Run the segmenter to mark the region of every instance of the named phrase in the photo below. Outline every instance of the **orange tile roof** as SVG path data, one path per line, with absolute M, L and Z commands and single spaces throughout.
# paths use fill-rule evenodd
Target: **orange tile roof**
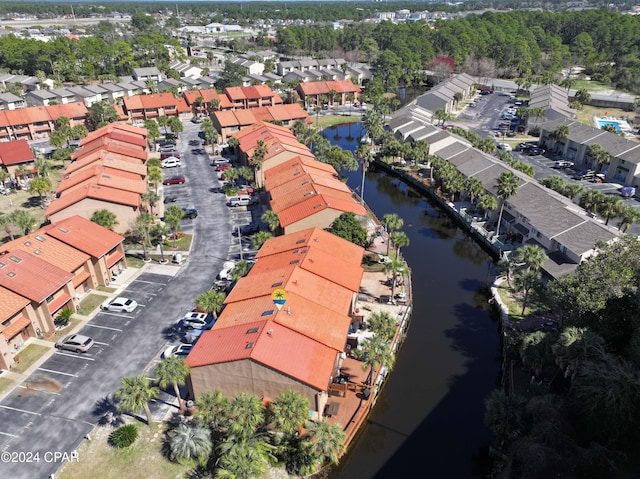
M 163 108 L 169 106 L 176 106 L 178 101 L 177 97 L 174 97 L 172 93 L 165 92 L 163 93 L 159 93 L 143 95 L 141 97 L 142 104 L 144 109 L 150 109 Z
M 271 194 L 270 205 L 272 211 L 279 212 L 291 207 L 313 196 L 320 196 L 324 198 L 330 203 L 334 199 L 338 199 L 347 201 L 353 198 L 350 191 L 342 191 L 325 187 L 315 183 L 310 182 L 301 186 L 292 184 L 291 188 L 286 188 L 289 184 L 281 186 L 277 194 Z
M 263 257 L 252 267 L 252 273 L 261 274 L 273 270 L 301 268 L 323 278 L 355 292 L 359 291 L 364 269 L 359 265 L 335 258 L 333 252 L 326 252 L 318 248 L 308 247 L 288 251 Z
M 334 196 L 330 197 L 326 197 L 322 195 L 316 195 L 278 212 L 281 226 L 286 227 L 299 221 L 315 214 L 328 208 L 332 209 L 340 213 L 347 212 L 351 212 L 357 215 L 366 216 L 366 211 L 363 206 L 358 203 L 354 200 L 345 200 Z
M 222 328 L 215 327 L 205 332 L 196 344 L 186 360 L 187 364 L 192 368 L 241 360 L 252 360 L 322 391 L 326 390 L 334 367 L 337 351 L 287 328 L 273 321 L 263 321 L 234 327 Z M 256 328 L 256 332 L 248 333 Z
M 331 175 L 325 172 L 320 174 L 304 173 L 296 176 L 288 181 L 283 181 L 278 185 L 268 189 L 270 196 L 275 199 L 285 194 L 287 194 L 309 185 L 327 188 L 340 192 L 351 194 L 351 189 L 343 182 L 338 179 L 335 175 Z
M 45 216 L 47 217 L 56 213 L 87 198 L 113 203 L 125 205 L 137 208 L 141 203 L 140 194 L 109 187 L 100 186 L 94 182 L 86 184 L 82 188 L 78 188 L 67 192 L 58 198 L 51 202 L 45 211 Z
M 145 163 L 148 155 L 147 150 L 124 143 L 101 137 L 78 149 L 72 154 L 72 160 L 77 160 L 97 150 L 104 150 L 138 159 Z
M 43 106 L 34 106 L 29 108 L 26 112 L 29 117 L 29 123 L 39 123 L 50 122 L 52 119 L 47 107 Z
M 311 246 L 315 249 L 320 249 L 326 253 L 332 254 L 336 259 L 356 265 L 361 265 L 364 252 L 363 248 L 339 237 L 323 229 L 315 227 L 271 238 L 265 242 L 256 255 L 257 259 L 284 252 Z
M 145 95 L 134 95 L 132 96 L 127 96 L 123 97 L 123 103 L 125 110 L 129 111 L 136 110 L 140 110 L 144 109 L 142 98 Z
M 237 124 L 240 126 L 248 125 L 258 122 L 254 115 L 252 110 L 250 109 L 248 110 L 235 110 L 233 111 L 235 115 L 237 120 Z
M 127 132 L 116 130 L 115 129 L 111 131 L 105 131 L 98 135 L 91 135 L 83 138 L 79 145 L 83 147 L 90 144 L 95 141 L 99 141 L 103 138 L 108 139 L 137 148 L 146 149 L 148 145 L 146 140 L 144 137 L 137 135 L 133 135 Z
M 237 119 L 233 111 L 229 110 L 219 111 L 212 113 L 219 125 L 223 128 L 234 126 L 238 125 Z
M 19 126 L 23 125 L 25 126 L 31 123 L 31 116 L 29 110 L 37 107 L 29 107 L 27 108 L 18 109 L 12 110 L 5 110 L 4 113 L 6 116 L 7 122 L 7 126 Z
M 88 111 L 86 105 L 82 102 L 73 102 L 71 103 L 54 105 L 50 105 L 45 107 L 49 113 L 51 118 L 54 122 L 58 120 L 59 117 L 64 116 L 70 119 L 77 119 L 86 118 Z
M 114 169 L 137 175 L 141 178 L 147 177 L 147 166 L 136 159 L 116 154 L 111 154 L 101 149 L 70 164 L 65 171 L 65 176 L 71 175 L 84 169 L 90 169 L 94 166 L 106 169 Z
M 294 293 L 288 295 L 286 303 L 280 311 L 276 308 L 269 295 L 238 302 L 227 305 L 216 323 L 215 328 L 225 328 L 250 323 L 258 322 L 270 319 L 295 331 L 337 350 L 343 350 L 351 321 L 350 317 L 346 314 L 340 314 Z
M 268 190 L 292 179 L 304 173 L 311 173 L 317 176 L 330 176 L 337 177 L 337 174 L 333 166 L 307 157 L 298 156 L 280 164 L 277 168 L 270 168 L 264 172 L 265 179 L 264 186 Z
M 27 140 L 22 139 L 6 142 L 0 142 L 0 164 L 3 164 L 7 166 L 30 161 L 35 161 L 35 156 L 28 143 Z
M 224 92 L 230 100 L 235 101 L 245 100 L 247 98 L 245 94 L 245 90 L 241 87 L 229 87 L 225 88 Z
M 3 298 L 0 302 L 0 324 L 21 310 L 29 304 L 30 304 L 30 300 L 10 290 L 0 286 L 0 298 Z
M 332 89 L 338 93 L 361 93 L 361 89 L 350 80 L 341 80 L 337 81 L 328 81 L 306 82 L 299 83 L 298 88 L 302 91 L 303 95 L 317 95 L 328 94 Z
M 84 264 L 90 259 L 89 255 L 58 240 L 52 237 L 48 237 L 40 230 L 4 244 L 1 249 L 10 251 L 14 249 L 21 249 L 67 272 L 72 273 Z
M 186 113 L 191 111 L 191 108 L 187 104 L 184 98 L 179 98 L 178 100 L 177 98 L 176 108 L 178 113 Z
M 119 245 L 124 241 L 124 237 L 116 233 L 94 223 L 78 215 L 75 215 L 48 226 L 44 229 L 45 234 L 65 243 L 96 258 L 101 258 Z
M 239 280 L 224 302 L 227 304 L 270 294 L 273 290 L 279 287 L 289 292 L 298 294 L 309 300 L 345 315 L 350 309 L 353 292 L 346 288 L 302 268 L 290 267 L 271 271 L 261 272 L 257 274 L 250 274 Z
M 147 136 L 147 130 L 144 128 L 137 127 L 121 122 L 115 122 L 104 126 L 88 134 L 80 143 L 81 146 L 92 141 L 97 138 L 107 135 L 110 133 L 117 133 L 135 138 L 135 144 L 138 144 L 139 139 L 145 140 Z
M 0 286 L 10 290 L 37 303 L 41 303 L 73 279 L 73 275 L 35 256 L 18 249 L 14 249 L 10 252 L 0 256 Z
M 17 319 L 11 322 L 7 327 L 2 330 L 0 334 L 4 337 L 5 340 L 9 341 L 25 328 L 32 324 L 28 317 L 22 316 Z
M 75 189 L 87 187 L 91 185 L 97 185 L 103 187 L 109 187 L 120 190 L 137 193 L 141 195 L 148 191 L 148 181 L 141 179 L 139 175 L 132 174 L 115 169 L 110 169 L 106 170 L 97 166 L 94 168 L 79 172 L 70 176 L 59 183 L 56 193 L 60 195 L 67 194 Z
M 253 114 L 257 121 L 266 122 L 273 122 L 277 120 L 271 113 L 268 108 L 264 107 L 259 107 L 257 108 L 252 108 L 251 110 Z

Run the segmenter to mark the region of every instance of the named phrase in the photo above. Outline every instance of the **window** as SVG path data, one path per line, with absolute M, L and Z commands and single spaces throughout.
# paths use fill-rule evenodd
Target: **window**
M 274 312 L 273 308 L 272 310 L 267 310 L 262 313 L 261 316 L 268 316 L 273 314 Z
M 258 326 L 247 330 L 246 334 L 250 334 L 257 333 L 259 330 Z
M 283 282 L 277 282 L 273 284 L 272 283 L 272 287 L 278 287 L 283 285 Z
M 249 342 L 248 344 L 247 342 L 246 349 L 250 349 L 253 348 L 255 343 L 253 342 Z
M 301 239 L 297 241 L 296 240 L 296 244 L 301 244 L 306 242 L 306 240 L 305 239 Z

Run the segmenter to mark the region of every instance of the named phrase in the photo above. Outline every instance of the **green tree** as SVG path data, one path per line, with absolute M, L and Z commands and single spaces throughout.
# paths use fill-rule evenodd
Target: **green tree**
M 159 126 L 156 120 L 152 119 L 148 119 L 144 121 L 144 126 L 147 131 L 147 142 L 150 148 L 154 147 L 156 144 L 156 140 L 162 136 L 159 129 Z
M 344 450 L 344 442 L 346 438 L 346 434 L 339 424 L 326 421 L 308 422 L 307 429 L 311 438 L 312 447 L 318 456 L 324 458 L 324 460 L 332 463 L 337 464 L 340 457 Z
M 269 239 L 273 237 L 273 234 L 269 232 L 263 231 L 258 231 L 252 238 L 252 246 L 254 250 L 259 250 L 265 242 Z
M 141 243 L 143 247 L 143 256 L 145 261 L 149 261 L 147 248 L 150 244 L 150 231 L 151 227 L 155 221 L 155 218 L 151 214 L 147 213 L 140 213 L 136 218 L 134 228 L 135 231 L 142 239 Z
M 141 195 L 141 198 L 142 202 L 149 206 L 149 213 L 153 214 L 153 209 L 158 201 L 159 201 L 160 197 L 155 191 L 147 191 Z
M 619 215 L 621 219 L 620 223 L 618 224 L 618 228 L 623 232 L 625 232 L 631 224 L 636 224 L 640 222 L 640 211 L 633 207 L 624 207 L 621 211 Z
M 150 230 L 150 236 L 159 247 L 161 256 L 161 263 L 163 264 L 167 262 L 165 258 L 164 251 L 164 242 L 169 233 L 169 230 L 167 226 L 161 223 L 155 223 Z
M 162 173 L 160 167 L 154 166 L 148 166 L 148 180 L 150 184 L 154 187 L 156 193 L 158 193 L 158 187 L 160 183 L 162 183 L 163 178 Z
M 409 238 L 405 232 L 399 231 L 394 231 L 389 237 L 390 241 L 394 246 L 396 250 L 396 256 L 400 255 L 400 249 L 404 247 L 409 246 L 410 242 Z
M 529 295 L 532 289 L 539 285 L 541 277 L 538 271 L 531 269 L 526 269 L 518 272 L 515 276 L 515 282 L 514 284 L 516 291 L 523 292 L 524 296 L 523 298 L 521 316 L 524 317 L 526 308 L 528 303 Z
M 388 213 L 383 215 L 381 223 L 385 229 L 389 236 L 395 231 L 400 229 L 404 226 L 404 221 L 398 214 L 394 213 Z M 390 249 L 389 241 L 387 244 L 387 256 L 389 255 Z
M 598 211 L 605 219 L 605 225 L 608 225 L 609 221 L 612 217 L 618 217 L 622 212 L 624 208 L 624 205 L 622 201 L 619 197 L 612 196 L 610 195 L 606 195 L 598 206 Z
M 183 358 L 181 358 L 176 356 L 164 357 L 155 370 L 156 379 L 160 388 L 164 389 L 171 385 L 173 386 L 176 397 L 180 402 L 181 398 L 179 386 L 185 384 L 190 373 L 190 369 Z
M 350 212 L 345 212 L 335 219 L 330 228 L 332 233 L 335 235 L 360 246 L 365 246 L 367 239 L 367 230 L 360 223 L 354 213 Z
M 374 332 L 374 334 L 386 341 L 392 340 L 396 332 L 398 324 L 396 320 L 386 311 L 374 311 L 367 319 L 367 325 L 370 330 Z
M 88 109 L 86 121 L 88 128 L 93 131 L 101 127 L 114 122 L 118 121 L 118 114 L 114 107 L 103 101 L 92 104 Z
M 498 205 L 497 199 L 493 195 L 489 194 L 485 194 L 480 197 L 479 206 L 484 212 L 485 221 L 486 220 L 490 211 L 497 209 Z
M 509 443 L 514 439 L 524 434 L 527 428 L 526 414 L 525 410 L 526 400 L 525 398 L 515 394 L 507 395 L 502 389 L 495 389 L 485 400 L 485 408 L 484 421 L 487 427 L 492 431 L 496 438 L 496 442 L 501 446 Z
M 28 234 L 32 231 L 36 224 L 36 219 L 25 210 L 19 209 L 13 211 L 9 216 L 9 222 L 17 226 L 24 235 Z
M 503 211 L 504 210 L 504 206 L 508 198 L 516 194 L 519 184 L 519 178 L 513 173 L 509 171 L 507 172 L 503 172 L 498 178 L 496 188 L 498 195 L 501 199 L 500 211 L 496 231 L 496 238 L 499 237 Z
M 118 403 L 118 410 L 129 413 L 136 414 L 141 410 L 145 411 L 147 425 L 151 425 L 152 419 L 149 402 L 157 398 L 159 394 L 159 390 L 151 384 L 150 380 L 146 378 L 144 374 L 137 376 L 128 376 L 121 379 L 121 387 L 115 392 L 114 396 Z
M 220 391 L 216 390 L 212 392 L 207 391 L 201 394 L 198 398 L 195 403 L 197 407 L 195 415 L 199 419 L 210 426 L 215 430 L 219 430 L 222 426 L 226 424 L 229 406 L 229 401 L 224 397 Z
M 43 201 L 44 195 L 50 192 L 52 188 L 51 182 L 48 178 L 40 176 L 36 178 L 31 181 L 29 187 L 29 191 L 38 194 L 40 199 L 40 205 L 43 209 L 45 205 Z
M 272 210 L 266 210 L 261 217 L 261 221 L 267 224 L 269 229 L 273 234 L 277 230 L 280 224 L 278 213 Z
M 172 233 L 174 244 L 173 248 L 177 250 L 177 234 L 180 227 L 182 218 L 184 217 L 185 213 L 181 208 L 175 205 L 173 205 L 168 207 L 165 211 L 165 215 L 164 220 L 165 224 L 169 227 Z
M 587 155 L 590 159 L 596 163 L 598 171 L 602 171 L 604 165 L 610 164 L 611 159 L 611 155 L 608 151 L 601 147 L 601 145 L 595 143 L 587 146 Z
M 102 209 L 94 212 L 89 220 L 103 227 L 113 231 L 114 227 L 119 224 L 117 217 L 114 213 L 106 209 Z
M 209 313 L 216 319 L 224 304 L 226 297 L 226 293 L 212 289 L 209 289 L 199 295 L 196 299 L 196 304 L 199 310 Z
M 264 405 L 260 399 L 254 395 L 243 392 L 234 397 L 231 401 L 229 407 L 229 417 L 228 430 L 230 435 L 240 440 L 247 439 L 257 434 L 265 424 L 265 412 Z
M 381 337 L 373 336 L 363 340 L 359 349 L 355 350 L 356 357 L 363 362 L 362 366 L 363 370 L 370 369 L 364 384 L 371 385 L 375 371 L 379 366 L 383 366 L 390 370 L 393 365 L 394 357 L 390 350 L 390 344 Z
M 270 410 L 271 422 L 275 430 L 282 432 L 287 435 L 293 435 L 308 419 L 310 406 L 309 401 L 298 393 L 293 391 L 283 391 L 278 396 L 269 406 Z
M 543 248 L 537 245 L 531 245 L 527 244 L 520 247 L 514 251 L 512 258 L 513 263 L 522 265 L 526 270 L 539 271 L 547 258 L 547 256 Z
M 184 131 L 184 127 L 181 120 L 176 116 L 172 116 L 168 121 L 168 126 L 174 134 L 178 135 Z
M 184 460 L 190 461 L 194 460 L 200 463 L 204 463 L 213 450 L 213 446 L 210 429 L 196 422 L 181 422 L 176 428 L 171 430 L 168 434 L 168 443 L 172 458 L 179 461 Z

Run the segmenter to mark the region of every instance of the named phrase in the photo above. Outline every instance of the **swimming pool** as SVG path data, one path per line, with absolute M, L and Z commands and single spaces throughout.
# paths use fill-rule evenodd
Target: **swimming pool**
M 616 130 L 617 131 L 621 131 L 621 128 L 619 122 L 614 120 L 605 120 L 599 119 L 597 120 L 598 128 L 602 129 L 606 126 L 613 126 Z
M 597 128 L 602 129 L 607 126 L 611 126 L 618 132 L 622 132 L 626 135 L 633 134 L 633 130 L 629 124 L 625 119 L 620 119 L 607 116 L 603 117 L 598 117 L 594 116 L 593 119 L 594 123 Z

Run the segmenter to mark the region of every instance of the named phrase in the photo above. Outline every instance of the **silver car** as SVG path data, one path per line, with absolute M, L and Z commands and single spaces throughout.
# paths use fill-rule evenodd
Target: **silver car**
M 94 344 L 94 340 L 89 337 L 77 334 L 73 334 L 65 337 L 59 340 L 55 343 L 55 347 L 58 349 L 73 351 L 79 353 L 83 353 L 88 351 Z

